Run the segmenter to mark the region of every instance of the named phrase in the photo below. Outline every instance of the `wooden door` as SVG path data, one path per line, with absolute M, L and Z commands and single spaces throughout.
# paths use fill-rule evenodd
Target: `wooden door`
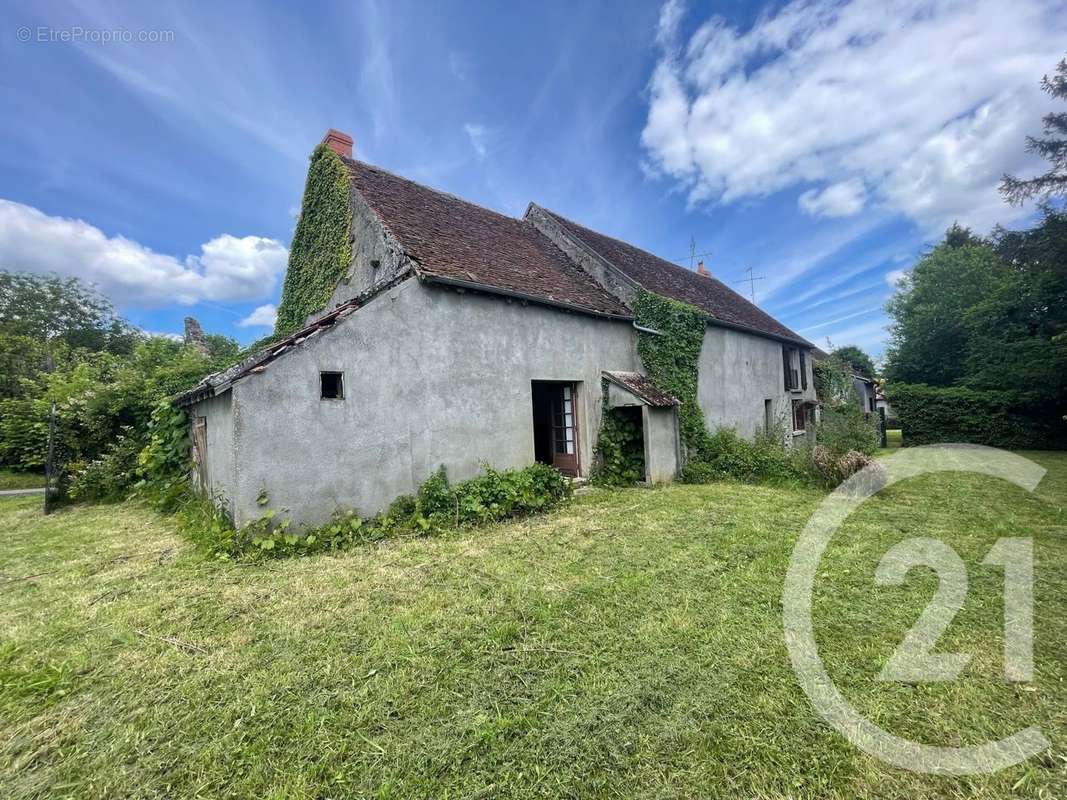
M 558 385 L 553 393 L 551 406 L 553 458 L 553 465 L 565 474 L 576 477 L 579 473 L 578 438 L 576 398 L 575 384 L 567 383 Z

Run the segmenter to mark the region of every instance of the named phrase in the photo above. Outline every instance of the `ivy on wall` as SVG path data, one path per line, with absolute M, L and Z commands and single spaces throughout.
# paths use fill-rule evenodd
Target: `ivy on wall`
M 326 305 L 335 287 L 350 265 L 352 256 L 351 237 L 352 211 L 349 174 L 341 158 L 326 145 L 319 145 L 312 153 L 302 204 L 301 214 L 294 234 L 274 334 L 288 334 L 303 326 L 308 315 L 320 310 Z
M 707 314 L 693 306 L 646 291 L 641 291 L 633 304 L 638 325 L 658 331 L 659 335 L 639 332 L 637 346 L 645 370 L 656 386 L 680 400 L 679 424 L 682 441 L 688 452 L 690 459 L 701 458 L 708 449 L 709 435 L 697 398 L 698 364 L 706 327 Z
M 598 463 L 592 477 L 594 483 L 606 486 L 628 486 L 643 480 L 645 472 L 643 432 L 640 422 L 640 409 L 628 409 L 632 412 L 637 410 L 637 416 L 619 408 L 607 408 L 607 394 L 605 390 L 602 421 L 595 452 Z

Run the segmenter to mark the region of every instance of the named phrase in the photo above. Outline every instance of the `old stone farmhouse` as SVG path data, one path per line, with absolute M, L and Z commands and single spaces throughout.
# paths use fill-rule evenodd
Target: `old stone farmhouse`
M 658 335 L 635 322 L 634 299 L 642 290 L 682 301 L 707 314 L 699 360 L 698 403 L 709 430 L 729 425 L 748 438 L 769 430 L 789 441 L 809 427 L 815 397 L 811 369 L 811 344 L 707 273 L 682 268 L 618 239 L 595 232 L 533 203 L 520 221 L 353 159 L 351 138 L 332 130 L 324 141 L 340 158 L 351 182 L 351 261 L 324 306 L 308 316 L 305 326 L 226 371 L 211 376 L 175 401 L 191 412 L 198 481 L 225 504 L 238 526 L 261 514 L 256 498 L 265 491 L 273 507 L 287 509 L 298 522 L 319 523 L 340 508 L 376 513 L 398 495 L 412 492 L 440 464 L 454 481 L 476 475 L 484 462 L 500 469 L 544 461 L 575 477 L 590 474 L 604 406 L 629 408 L 642 420 L 648 481 L 672 480 L 685 458 L 678 428 L 678 404 L 650 381 L 638 355 L 638 337 Z

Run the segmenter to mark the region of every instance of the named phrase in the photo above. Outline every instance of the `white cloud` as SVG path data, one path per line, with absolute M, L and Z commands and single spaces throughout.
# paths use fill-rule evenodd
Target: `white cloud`
M 188 306 L 201 301 L 244 301 L 260 299 L 271 294 L 287 265 L 288 250 L 276 240 L 255 236 L 235 237 L 225 233 L 201 245 L 200 253 L 188 255 L 181 259 L 155 252 L 137 242 L 121 236 L 108 237 L 101 230 L 82 220 L 49 216 L 35 208 L 0 198 L 0 266 L 9 269 L 72 275 L 92 284 L 119 306 L 151 307 L 176 303 Z
M 813 189 L 806 191 L 798 197 L 798 204 L 802 211 L 813 217 L 838 217 L 854 215 L 863 209 L 867 195 L 862 181 L 857 178 L 832 184 L 821 190 Z
M 982 229 L 1023 213 L 1004 204 L 995 190 L 1002 172 L 1026 172 L 1034 157 L 1024 153 L 1024 134 L 1037 130 L 1050 101 L 1037 84 L 1061 56 L 1067 29 L 1067 15 L 1054 0 L 1020 0 L 1016 2 L 944 0 L 795 0 L 742 32 L 716 17 L 704 23 L 681 49 L 663 45 L 664 20 L 674 15 L 674 0 L 663 7 L 656 35 L 664 50 L 649 83 L 650 105 L 642 139 L 651 167 L 681 183 L 692 201 L 732 202 L 806 184 L 817 184 L 800 204 L 807 212 L 826 215 L 853 213 L 863 202 L 862 186 L 871 193 L 866 202 L 909 216 L 930 232 L 956 221 Z
M 910 274 L 910 270 L 898 269 L 889 271 L 885 276 L 885 282 L 891 287 L 895 289 L 900 281 L 905 278 Z
M 684 11 L 684 4 L 679 0 L 667 0 L 661 8 L 658 20 L 656 42 L 662 46 L 669 46 L 675 41 Z
M 883 311 L 881 306 L 873 306 L 834 319 L 800 329 L 799 333 L 805 333 L 822 328 L 837 324 L 859 316 L 863 316 Z
M 463 127 L 470 141 L 472 147 L 480 159 L 484 159 L 487 154 L 487 131 L 484 125 L 473 123 L 466 123 Z
M 859 346 L 875 357 L 880 356 L 888 339 L 890 321 L 884 317 L 846 328 L 836 329 L 826 335 L 827 347 L 838 347 L 851 344 Z
M 450 51 L 448 54 L 448 63 L 450 71 L 455 78 L 460 81 L 465 82 L 469 79 L 470 71 L 470 60 L 463 52 L 457 51 Z
M 275 305 L 270 303 L 260 306 L 255 309 L 246 317 L 241 320 L 236 324 L 240 327 L 274 327 L 277 316 L 277 309 Z
M 184 338 L 182 334 L 167 332 L 159 332 L 143 330 L 141 332 L 148 337 L 154 337 L 163 338 L 171 341 L 180 342 L 184 341 Z

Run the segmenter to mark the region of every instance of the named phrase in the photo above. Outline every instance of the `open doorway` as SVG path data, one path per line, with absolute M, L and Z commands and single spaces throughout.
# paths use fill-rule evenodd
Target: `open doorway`
M 532 381 L 532 414 L 534 438 L 534 455 L 537 462 L 552 465 L 566 475 L 577 476 L 580 470 L 577 412 L 577 384 L 573 382 Z

